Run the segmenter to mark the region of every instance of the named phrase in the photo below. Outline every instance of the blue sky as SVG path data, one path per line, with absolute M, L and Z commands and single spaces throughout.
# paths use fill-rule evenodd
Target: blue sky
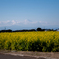
M 3 28 L 9 29 L 13 29 L 11 30 L 18 29 L 29 29 L 33 28 L 36 29 L 37 27 L 46 28 L 59 28 L 59 0 L 0 0 L 0 29 L 5 29 Z

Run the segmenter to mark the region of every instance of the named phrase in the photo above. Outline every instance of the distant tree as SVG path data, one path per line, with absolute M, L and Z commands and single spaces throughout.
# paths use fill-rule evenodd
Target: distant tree
M 31 29 L 28 31 L 37 31 L 35 29 Z
M 55 31 L 52 29 L 48 29 L 48 31 Z
M 13 32 L 11 31 L 13 30 L 10 29 L 6 30 L 6 32 Z
M 50 31 L 55 31 L 53 29 Z
M 42 31 L 42 29 L 41 28 L 37 28 L 37 31 Z

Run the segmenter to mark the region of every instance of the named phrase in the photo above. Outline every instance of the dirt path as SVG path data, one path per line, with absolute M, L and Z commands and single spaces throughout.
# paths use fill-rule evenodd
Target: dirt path
M 8 54 L 4 54 L 0 53 L 0 59 L 46 59 L 42 57 L 38 58 L 27 56 L 17 56 Z
M 8 55 L 11 59 L 12 56 L 16 58 L 17 56 L 17 59 L 19 58 L 22 59 L 20 58 L 25 59 L 30 59 L 28 58 L 32 59 L 30 58 L 34 59 L 32 58 L 37 59 L 59 59 L 59 52 L 38 52 L 26 51 L 0 51 L 0 59 L 1 59 L 1 56 L 7 56 Z M 4 55 L 1 55 L 2 54 Z M 8 58 L 7 57 L 7 59 L 8 59 Z
M 0 54 L 0 59 L 35 59 L 37 58 L 30 57 L 26 57 L 18 56 L 8 55 L 4 54 Z

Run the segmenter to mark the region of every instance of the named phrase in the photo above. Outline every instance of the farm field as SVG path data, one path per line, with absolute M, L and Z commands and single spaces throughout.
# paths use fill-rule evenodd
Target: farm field
M 48 32 L 43 31 L 39 32 L 41 31 L 33 32 L 35 31 L 31 32 L 3 32 L 5 33 L 1 32 L 0 35 L 0 49 L 7 50 L 11 50 L 24 51 L 34 51 L 47 52 L 59 52 L 59 32 L 57 31 L 52 32 L 54 31 L 46 31 Z

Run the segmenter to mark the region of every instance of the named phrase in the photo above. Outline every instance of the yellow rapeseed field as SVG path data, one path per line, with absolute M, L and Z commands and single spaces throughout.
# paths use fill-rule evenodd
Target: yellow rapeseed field
M 57 31 L 52 32 L 54 31 L 45 31 L 47 32 L 43 31 L 39 32 L 41 31 L 33 32 L 35 31 L 31 32 L 6 32 L 2 33 L 4 32 L 0 33 L 0 49 L 11 50 L 15 50 L 28 51 L 39 51 L 48 52 L 52 52 L 50 51 L 57 52 L 55 51 L 59 52 L 59 32 Z

